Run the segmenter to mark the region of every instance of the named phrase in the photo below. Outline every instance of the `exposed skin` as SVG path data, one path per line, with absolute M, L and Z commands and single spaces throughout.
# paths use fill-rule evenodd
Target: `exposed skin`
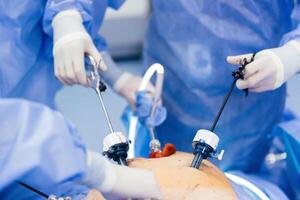
M 101 193 L 96 190 L 91 190 L 85 198 L 84 200 L 105 200 L 105 199 L 102 195 Z
M 199 170 L 190 167 L 193 158 L 192 154 L 178 152 L 168 157 L 149 159 L 136 159 L 129 161 L 129 166 L 132 167 L 150 170 L 154 172 L 159 183 L 166 200 L 172 200 L 176 199 L 181 200 L 193 200 L 202 198 L 208 200 L 212 199 L 233 200 L 237 198 L 230 184 L 224 174 L 213 164 L 206 160 L 203 161 Z
M 193 154 L 178 152 L 167 157 L 147 159 L 139 158 L 129 160 L 129 166 L 131 167 L 149 170 L 154 172 L 166 200 L 194 200 L 198 199 L 213 200 L 219 199 L 226 200 L 236 200 L 238 199 L 226 177 L 217 167 L 207 160 L 202 161 L 200 169 L 195 169 L 190 167 L 193 158 Z M 86 199 L 89 200 L 95 200 L 93 199 Z

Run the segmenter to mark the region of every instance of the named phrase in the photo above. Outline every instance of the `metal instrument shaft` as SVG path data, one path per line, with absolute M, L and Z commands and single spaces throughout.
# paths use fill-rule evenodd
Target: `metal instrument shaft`
M 108 126 L 111 134 L 112 133 L 114 132 L 111 121 L 109 116 L 105 105 L 103 100 L 101 92 L 99 88 L 97 88 L 96 91 L 98 97 L 99 97 L 101 104 L 102 109 L 104 113 Z

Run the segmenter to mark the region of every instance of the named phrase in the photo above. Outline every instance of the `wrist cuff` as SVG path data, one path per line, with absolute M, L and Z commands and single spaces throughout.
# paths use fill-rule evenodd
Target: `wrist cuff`
M 62 18 L 69 17 L 73 19 L 74 20 L 78 20 L 79 23 L 82 23 L 83 21 L 80 13 L 76 10 L 65 10 L 60 12 L 56 15 L 55 16 L 52 21 L 51 25 L 53 26 L 51 27 L 55 27 L 58 22 L 59 24 L 59 20 L 60 22 Z
M 274 85 L 273 88 L 274 89 L 278 88 L 283 84 L 284 80 L 284 66 L 282 61 L 278 55 L 274 52 L 271 50 L 266 50 L 264 53 L 268 56 L 270 56 L 274 62 L 275 63 L 274 67 L 276 67 L 276 72 L 277 72 L 276 76 L 276 80 Z
M 294 47 L 297 51 L 297 52 L 299 55 L 300 57 L 300 43 L 297 41 L 293 40 L 287 43 L 286 44 L 286 45 L 290 45 Z
M 112 88 L 115 83 L 121 76 L 124 73 L 120 66 L 117 65 L 111 57 L 108 52 L 104 51 L 101 51 L 100 53 L 102 56 L 104 62 L 107 66 L 107 70 L 101 74 L 106 83 L 110 86 L 111 86 Z
M 300 44 L 298 41 L 294 40 L 291 41 L 287 43 L 283 46 L 279 48 L 276 48 L 272 50 L 277 56 L 281 61 L 283 64 L 282 71 L 283 69 L 283 79 L 282 83 L 286 82 L 287 80 L 300 71 Z
M 89 35 L 85 32 L 78 32 L 70 34 L 64 36 L 54 43 L 53 52 L 53 56 L 55 56 L 56 52 L 63 46 L 72 41 L 77 40 L 86 40 L 92 42 L 92 40 Z

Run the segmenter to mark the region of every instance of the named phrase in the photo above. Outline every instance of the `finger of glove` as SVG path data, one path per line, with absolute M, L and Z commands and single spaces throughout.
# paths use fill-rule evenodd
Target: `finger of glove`
M 63 61 L 61 57 L 61 54 L 57 54 L 59 55 L 56 55 L 54 59 L 55 67 L 55 72 L 54 72 L 56 77 L 57 77 L 59 81 L 65 85 L 68 85 L 68 82 L 64 79 L 65 75 L 65 73 Z
M 67 82 L 69 86 L 70 85 L 76 84 L 77 81 L 76 80 L 75 74 L 73 68 L 73 64 L 72 59 L 73 61 L 74 57 L 73 55 L 68 55 L 66 57 L 65 55 L 64 66 L 64 77 L 63 77 L 66 82 Z M 70 54 L 70 52 L 68 53 Z
M 260 71 L 262 66 L 263 66 L 263 64 L 262 60 L 258 59 L 260 60 L 256 60 L 251 63 L 250 63 L 245 67 L 244 74 L 244 79 L 247 79 L 252 76 L 256 73 Z
M 246 80 L 239 79 L 238 81 L 237 79 L 236 85 L 238 89 L 242 90 L 248 88 L 248 81 Z
M 245 74 L 245 78 L 246 78 L 257 72 L 265 71 L 267 70 L 272 71 L 274 69 L 272 65 L 272 63 L 270 63 L 270 61 L 269 57 L 261 55 L 262 54 L 257 54 L 256 58 L 253 62 L 249 63 L 246 67 Z
M 271 77 L 274 77 L 275 71 L 268 63 L 268 59 L 264 57 L 257 57 L 258 59 L 248 65 L 248 68 L 245 73 L 245 80 L 238 80 L 237 82 L 237 86 L 239 89 L 243 89 L 247 88 L 252 92 L 262 92 L 266 91 L 271 90 L 274 88 L 275 80 L 276 79 Z
M 226 59 L 229 64 L 232 64 L 237 65 L 241 64 L 245 57 L 247 61 L 250 61 L 252 59 L 253 55 L 254 54 L 250 53 L 248 54 L 239 55 L 233 56 L 228 56 Z
M 72 85 L 72 83 L 68 80 L 67 76 L 66 67 L 65 64 L 63 68 L 62 66 L 60 73 L 60 76 L 63 81 L 64 84 L 67 85 Z
M 249 91 L 256 92 L 263 92 L 271 90 L 276 89 L 275 86 L 275 82 L 277 82 L 273 79 L 269 77 L 270 78 L 267 78 L 259 82 L 256 86 L 257 87 L 250 88 Z
M 273 90 L 274 85 L 269 83 L 270 84 L 264 84 L 259 86 L 255 88 L 249 89 L 249 91 L 254 92 L 261 93 L 259 92 L 264 92 L 268 91 Z
M 61 81 L 60 78 L 59 67 L 60 69 L 61 63 L 60 65 L 60 60 L 58 60 L 58 59 L 55 55 L 54 58 L 54 74 L 57 79 Z
M 74 55 L 71 60 L 71 64 L 68 63 L 68 66 L 64 69 L 66 69 L 66 76 L 68 80 L 73 86 L 73 84 L 77 84 L 80 82 L 77 79 L 75 72 L 74 65 L 74 61 L 76 58 Z
M 250 89 L 254 88 L 259 87 L 261 82 L 262 82 L 268 78 L 265 73 L 264 73 L 261 71 L 256 73 L 255 74 L 247 79 L 248 83 L 248 88 Z
M 85 69 L 84 62 L 84 51 L 77 51 L 75 55 L 73 66 L 77 82 L 82 85 L 84 86 L 88 86 L 89 85 Z
M 256 65 L 253 68 L 252 72 L 256 72 L 251 75 L 252 76 L 247 77 L 245 76 L 249 83 L 249 89 L 256 88 L 265 85 L 273 84 L 274 85 L 276 81 L 276 70 L 268 60 L 268 58 L 266 57 L 261 57 L 254 63 L 252 63 Z
M 106 71 L 107 69 L 107 68 L 106 64 L 105 64 L 103 59 L 100 53 L 97 48 L 96 48 L 92 42 L 91 41 L 88 45 L 88 49 L 87 47 L 86 52 L 90 55 L 99 63 L 101 64 L 99 66 L 102 71 Z
M 258 59 L 254 61 L 246 66 L 245 71 L 244 79 L 242 81 L 241 79 L 237 81 L 237 84 L 236 84 L 239 89 L 244 89 L 249 88 L 256 87 L 256 85 L 264 79 L 265 75 L 264 65 L 265 61 L 264 59 Z

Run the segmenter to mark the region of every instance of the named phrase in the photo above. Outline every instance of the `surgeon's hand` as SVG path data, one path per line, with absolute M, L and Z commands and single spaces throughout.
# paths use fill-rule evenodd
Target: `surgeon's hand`
M 248 88 L 251 92 L 262 92 L 277 89 L 290 78 L 295 74 L 300 71 L 300 43 L 296 41 L 291 41 L 281 47 L 270 49 L 263 50 L 259 52 L 255 55 L 254 61 L 247 65 L 245 69 L 245 75 L 244 80 L 239 79 L 236 84 L 239 89 L 244 89 Z M 249 62 L 253 54 L 244 54 L 246 55 L 230 56 L 227 57 L 227 62 L 231 64 L 240 64 L 245 57 Z
M 125 72 L 120 77 L 116 82 L 114 85 L 114 90 L 125 98 L 128 102 L 133 110 L 135 110 L 136 106 L 136 92 L 137 92 L 142 81 L 142 78 L 138 76 L 133 75 L 129 73 Z M 154 87 L 151 83 L 147 85 L 147 89 L 151 96 L 151 93 L 154 93 Z
M 55 75 L 62 83 L 67 85 L 80 84 L 88 87 L 88 82 L 87 77 L 85 72 L 84 59 L 84 55 L 87 54 L 91 55 L 94 59 L 100 63 L 101 70 L 106 70 L 106 65 L 102 62 L 100 62 L 102 58 L 99 52 L 95 46 L 92 40 L 82 24 L 82 20 L 81 16 L 79 12 L 75 10 L 68 10 L 58 13 L 54 18 L 52 24 L 54 35 L 54 46 L 53 50 L 54 62 L 54 69 Z
M 158 126 L 164 122 L 167 116 L 167 112 L 166 108 L 162 106 L 162 104 L 161 100 L 155 104 L 154 105 L 154 100 L 153 95 L 149 94 L 149 92 L 147 91 L 140 91 L 136 93 L 136 106 L 135 115 L 138 116 L 139 120 L 143 125 L 148 126 L 154 127 Z M 152 110 L 154 106 L 156 106 L 155 113 L 154 112 L 152 116 Z

